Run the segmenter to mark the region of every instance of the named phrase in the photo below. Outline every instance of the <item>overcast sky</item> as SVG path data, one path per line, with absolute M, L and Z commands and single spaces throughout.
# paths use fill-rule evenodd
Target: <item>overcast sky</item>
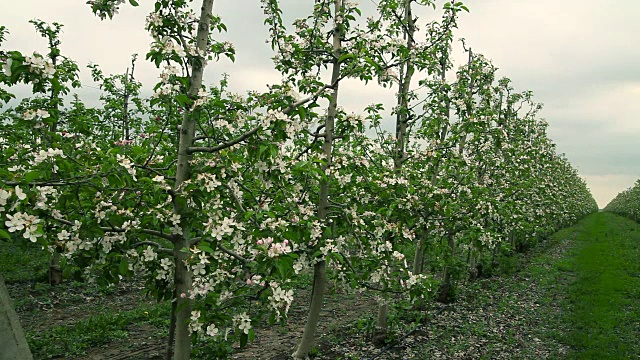
M 640 122 L 637 117 L 640 112 L 640 47 L 636 44 L 640 36 L 640 0 L 467 0 L 470 13 L 461 15 L 457 36 L 466 38 L 469 46 L 488 57 L 499 69 L 499 76 L 509 76 L 517 90 L 533 90 L 536 101 L 545 104 L 541 114 L 550 124 L 549 135 L 586 180 L 600 207 L 604 207 L 617 193 L 632 185 L 640 175 Z M 28 52 L 45 50 L 45 41 L 36 34 L 28 20 L 36 18 L 64 24 L 62 52 L 76 61 L 83 68 L 90 62 L 99 64 L 106 73 L 123 73 L 129 65 L 131 53 L 139 53 L 142 61 L 151 39 L 144 30 L 144 19 L 152 7 L 153 1 L 139 0 L 142 6 L 135 8 L 126 5 L 112 21 L 101 21 L 93 15 L 84 0 L 0 0 L 0 24 L 8 27 L 11 33 L 3 47 Z M 256 89 L 264 89 L 265 85 L 279 82 L 279 74 L 272 69 L 270 46 L 264 42 L 268 37 L 259 0 L 217 0 L 215 9 L 230 30 L 223 38 L 236 44 L 237 63 L 223 61 L 207 69 L 205 80 L 209 85 L 218 80 L 223 72 L 230 74 L 232 88 L 239 92 Z M 366 86 L 352 81 L 341 87 L 343 107 L 356 112 L 372 102 L 391 103 L 394 90 L 384 89 L 374 84 Z M 281 5 L 287 19 L 306 15 L 313 0 L 282 0 Z M 153 66 L 139 60 L 135 77 L 149 87 L 157 81 L 157 72 Z M 94 102 L 99 93 L 90 79 L 88 71 L 83 69 L 81 97 Z M 360 0 L 365 10 L 373 8 L 372 0 Z M 17 95 L 25 95 L 27 91 L 21 90 Z

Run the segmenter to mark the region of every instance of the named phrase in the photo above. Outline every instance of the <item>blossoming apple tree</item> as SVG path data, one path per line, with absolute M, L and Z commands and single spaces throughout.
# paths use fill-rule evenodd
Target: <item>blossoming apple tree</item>
M 631 187 L 621 192 L 607 204 L 604 210 L 612 212 L 629 218 L 637 222 L 640 221 L 640 179 Z

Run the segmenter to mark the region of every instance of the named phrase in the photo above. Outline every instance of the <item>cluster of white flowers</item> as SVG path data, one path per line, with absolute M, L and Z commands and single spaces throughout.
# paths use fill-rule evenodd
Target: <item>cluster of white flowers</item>
M 172 79 L 172 75 L 178 75 L 180 72 L 180 68 L 175 65 L 168 64 L 164 66 L 159 76 L 162 84 L 157 88 L 152 96 L 155 98 L 166 95 L 174 95 L 180 92 L 181 88 L 179 83 Z
M 126 234 L 124 233 L 106 233 L 104 237 L 98 241 L 102 246 L 102 249 L 105 254 L 111 252 L 113 244 L 116 243 L 122 243 L 126 241 Z
M 38 195 L 36 200 L 35 209 L 41 209 L 45 210 L 49 208 L 48 202 L 52 199 L 56 199 L 58 195 L 58 191 L 53 187 L 48 186 L 46 187 L 38 187 L 36 188 Z M 0 199 L 1 197 L 1 190 L 0 192 Z
M 206 274 L 205 266 L 206 265 L 201 263 L 197 263 L 192 266 L 191 265 L 191 270 L 194 276 L 202 276 Z
M 163 19 L 163 18 L 160 13 L 154 12 L 152 12 L 147 16 L 146 21 L 146 27 L 148 28 L 152 26 L 158 26 L 162 25 Z
M 78 250 L 88 250 L 92 249 L 97 241 L 96 239 L 82 239 L 78 236 L 81 225 L 77 220 L 73 225 L 70 232 L 64 229 L 60 230 L 60 231 L 57 235 L 58 239 L 62 244 L 65 251 L 63 254 L 64 257 L 70 259 L 74 254 Z M 54 215 L 55 217 L 59 217 L 58 215 Z
M 215 337 L 215 336 L 219 335 L 219 329 L 215 326 L 216 325 L 212 323 L 208 325 L 206 330 L 206 334 L 211 337 Z
M 353 174 L 349 173 L 343 175 L 336 171 L 337 172 L 332 172 L 329 174 L 327 174 L 327 176 L 332 175 L 338 182 L 341 186 L 344 186 L 352 181 L 352 175 Z
M 11 196 L 11 192 L 7 191 L 3 189 L 0 189 L 0 213 L 4 212 L 5 211 L 5 207 L 7 204 Z
M 72 234 L 67 231 L 66 229 L 62 229 L 58 234 L 57 236 L 60 241 L 64 241 L 68 240 L 71 236 Z
M 174 270 L 173 269 L 173 263 L 170 259 L 166 258 L 162 258 L 160 262 L 160 267 L 157 271 L 156 279 L 161 280 L 170 280 L 172 276 Z
M 165 83 L 155 90 L 153 97 L 156 98 L 165 95 L 171 95 L 179 93 L 180 89 L 180 88 L 179 84 L 175 84 Z
M 299 274 L 308 269 L 311 267 L 311 264 L 306 253 L 302 253 L 295 261 L 293 267 L 295 274 Z
M 42 127 L 42 120 L 50 117 L 50 115 L 47 110 L 42 110 L 38 109 L 38 110 L 29 109 L 22 114 L 23 119 L 27 120 L 29 121 L 34 120 L 35 124 L 34 123 L 34 128 L 38 128 Z
M 117 159 L 120 165 L 123 166 L 132 177 L 134 181 L 137 181 L 136 175 L 136 171 L 132 162 L 132 161 L 125 156 L 120 154 L 117 154 Z
M 378 244 L 377 249 L 376 249 L 378 253 L 390 252 L 393 251 L 393 245 L 388 241 L 386 241 L 383 243 Z
M 325 246 L 322 246 L 320 250 L 325 257 L 331 253 L 336 253 L 340 252 L 340 245 L 344 243 L 346 239 L 342 236 L 339 237 L 335 239 L 331 238 L 327 239 L 324 245 Z
M 323 230 L 321 224 L 318 220 L 315 220 L 311 226 L 310 233 L 310 239 L 309 246 L 315 246 L 320 239 L 322 238 Z
M 359 2 L 358 1 L 348 0 L 344 0 L 343 2 L 343 6 L 346 8 L 354 8 L 358 6 L 359 4 Z
M 205 104 L 208 99 L 209 99 L 209 95 L 207 91 L 204 89 L 200 89 L 198 93 L 198 96 L 196 100 L 193 104 L 192 106 L 192 110 Z
M 159 41 L 155 43 L 155 47 L 164 54 L 169 55 L 175 54 L 181 57 L 185 57 L 186 53 L 184 49 L 181 45 L 176 43 L 173 39 L 166 37 L 165 38 L 159 39 Z
M 262 280 L 262 276 L 260 275 L 252 275 L 248 274 L 247 277 L 246 284 L 251 286 L 255 285 L 264 286 L 265 284 L 266 283 Z
M 189 299 L 194 299 L 197 297 L 205 297 L 211 292 L 216 291 L 216 285 L 222 282 L 227 281 L 234 277 L 229 274 L 229 273 L 221 269 L 216 269 L 207 276 L 195 276 L 193 280 L 192 288 L 189 295 Z M 223 298 L 222 293 L 218 303 L 219 304 L 229 297 Z M 232 297 L 234 295 L 232 293 L 226 292 L 226 296 Z
M 237 325 L 240 330 L 244 332 L 244 334 L 249 334 L 249 330 L 251 329 L 251 321 L 245 311 L 244 313 L 236 315 L 233 317 L 233 321 L 234 325 Z
M 6 62 L 3 64 L 2 68 L 5 75 L 9 77 L 12 75 L 12 71 L 11 69 L 13 62 L 14 61 L 10 58 L 7 58 Z
M 24 230 L 23 237 L 33 242 L 36 242 L 38 237 L 42 237 L 43 235 L 42 231 L 39 231 L 38 225 L 42 220 L 32 215 L 21 212 L 18 212 L 12 215 L 7 213 L 6 216 L 9 220 L 5 221 L 5 225 L 8 231 L 12 233 L 18 231 Z
M 191 38 L 194 38 L 197 31 L 199 19 L 198 18 L 193 10 L 187 7 L 180 8 L 174 7 L 169 11 L 158 10 L 160 11 L 154 11 L 147 16 L 146 21 L 146 28 L 154 39 L 158 39 L 161 38 L 161 28 L 164 19 L 167 19 L 168 21 L 178 23 L 186 27 L 184 30 L 189 33 Z
M 412 241 L 415 239 L 415 232 L 407 228 L 403 228 L 402 231 L 402 236 L 406 239 Z
M 272 281 L 269 284 L 273 294 L 268 297 L 270 304 L 276 312 L 277 319 L 279 320 L 288 313 L 288 311 L 293 300 L 293 290 L 286 290 L 282 289 L 278 283 Z
M 216 188 L 222 184 L 217 178 L 215 174 L 207 173 L 201 173 L 197 175 L 196 180 L 202 182 L 206 191 L 209 192 L 215 191 Z
M 202 313 L 198 310 L 193 310 L 191 313 L 191 317 L 190 321 L 189 328 L 190 333 L 199 332 L 202 330 L 203 324 L 200 320 L 201 314 Z
M 94 210 L 94 215 L 95 217 L 99 222 L 106 218 L 107 212 L 108 211 L 114 212 L 117 211 L 117 207 L 110 202 L 100 201 L 96 206 Z M 97 193 L 96 195 L 96 199 L 98 199 L 101 193 Z
M 496 236 L 492 236 L 492 234 L 485 232 L 484 232 L 480 235 L 479 240 L 482 244 L 488 248 L 491 248 L 496 244 L 500 243 L 500 239 L 495 237 Z
M 152 246 L 147 246 L 147 247 L 143 252 L 144 260 L 149 262 L 154 261 L 157 259 L 157 254 L 154 250 Z
M 223 236 L 228 236 L 234 234 L 234 227 L 239 230 L 244 230 L 244 227 L 239 223 L 234 220 L 232 215 L 232 217 L 224 217 L 221 221 L 217 219 L 210 218 L 208 222 L 204 224 L 205 226 L 205 231 L 210 232 L 211 236 L 217 239 L 217 240 L 221 240 Z
M 267 251 L 267 255 L 272 258 L 277 257 L 281 255 L 290 253 L 292 250 L 289 244 L 289 241 L 285 239 L 282 243 L 271 243 Z
M 414 274 L 408 271 L 409 277 L 406 281 L 402 280 L 400 282 L 402 286 L 408 289 L 409 289 L 418 284 L 421 284 L 429 277 L 423 274 Z
M 45 78 L 49 78 L 53 76 L 55 72 L 55 68 L 52 62 L 48 59 L 46 59 L 41 55 L 34 52 L 32 56 L 25 56 L 25 65 L 29 66 L 29 71 L 40 74 Z
M 171 229 L 171 233 L 175 235 L 182 235 L 183 231 L 182 232 L 182 227 L 180 226 L 181 220 L 181 218 L 179 214 L 177 214 L 173 213 L 169 219 L 171 223 L 172 227 Z
M 380 267 L 371 273 L 370 278 L 370 282 L 375 283 L 380 283 L 382 279 L 386 278 L 385 273 L 386 275 L 387 270 L 387 266 L 385 265 L 381 265 Z
M 111 17 L 119 13 L 119 6 L 125 2 L 125 0 L 91 0 L 86 2 L 89 4 L 100 8 L 97 14 L 103 21 L 107 16 Z M 106 10 L 103 9 L 106 8 Z
M 50 158 L 53 158 L 57 156 L 63 156 L 63 151 L 60 149 L 56 149 L 50 148 L 47 150 L 41 150 L 37 153 L 32 153 L 34 158 L 30 162 L 31 165 L 35 166 Z M 54 172 L 56 172 L 55 170 L 54 168 Z

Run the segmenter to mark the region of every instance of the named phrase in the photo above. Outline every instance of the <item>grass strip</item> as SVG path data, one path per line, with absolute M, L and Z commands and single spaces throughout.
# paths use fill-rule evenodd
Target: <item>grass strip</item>
M 87 349 L 106 344 L 119 339 L 126 339 L 129 335 L 128 328 L 134 324 L 147 323 L 160 328 L 166 325 L 170 312 L 170 307 L 168 302 L 153 306 L 145 306 L 132 310 L 116 313 L 102 313 L 90 316 L 71 325 L 55 326 L 45 331 L 27 332 L 27 340 L 35 359 L 47 359 L 63 357 L 70 357 L 84 354 Z
M 640 226 L 632 221 L 610 213 L 598 213 L 590 216 L 582 222 L 582 226 L 573 255 L 568 265 L 574 273 L 575 279 L 568 288 L 569 304 L 566 319 L 571 330 L 567 335 L 567 342 L 573 350 L 568 359 L 627 359 L 640 357 L 640 279 Z
M 0 273 L 2 273 L 6 283 L 9 284 L 24 282 L 48 281 L 47 274 L 49 264 L 50 254 L 40 248 L 40 245 L 20 240 L 12 241 L 0 240 Z

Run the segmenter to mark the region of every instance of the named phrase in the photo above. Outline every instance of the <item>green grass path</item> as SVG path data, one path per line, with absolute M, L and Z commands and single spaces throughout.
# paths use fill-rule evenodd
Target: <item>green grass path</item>
M 569 282 L 565 307 L 565 322 L 570 330 L 566 335 L 566 342 L 573 350 L 569 358 L 574 359 L 640 359 L 640 225 L 632 221 L 609 213 L 603 212 L 590 215 L 578 224 L 575 240 L 575 245 L 566 259 L 569 271 L 573 273 L 573 280 Z

